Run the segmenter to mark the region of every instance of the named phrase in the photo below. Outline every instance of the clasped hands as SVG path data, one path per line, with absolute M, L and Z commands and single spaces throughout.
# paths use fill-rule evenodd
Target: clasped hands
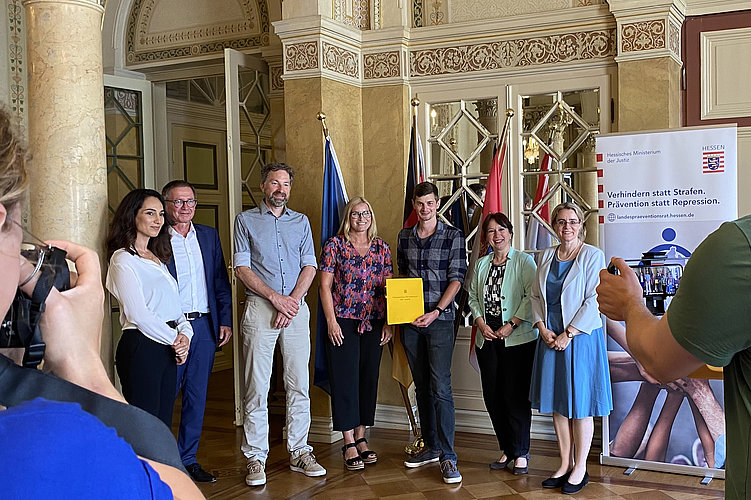
M 190 343 L 190 339 L 182 333 L 178 333 L 176 338 L 172 345 L 175 352 L 176 359 L 177 365 L 182 365 L 187 361 L 187 357 L 189 352 Z
M 275 329 L 279 329 L 287 327 L 298 313 L 300 308 L 300 300 L 288 295 L 283 295 L 275 293 L 270 300 L 277 312 L 273 325 Z
M 504 339 L 508 337 L 513 333 L 513 329 L 510 323 L 506 323 L 500 328 L 495 331 L 486 324 L 488 323 L 483 323 L 481 327 L 479 327 L 482 335 L 486 340 L 491 341 L 496 340 L 500 340 Z
M 542 339 L 549 348 L 558 351 L 562 351 L 566 349 L 572 340 L 563 331 L 561 334 L 557 334 L 546 327 L 542 326 L 537 329 Z

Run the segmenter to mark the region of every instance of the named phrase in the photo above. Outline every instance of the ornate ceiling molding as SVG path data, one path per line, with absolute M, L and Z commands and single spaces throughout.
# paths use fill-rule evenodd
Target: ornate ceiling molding
M 520 30 L 520 18 L 511 18 L 492 23 L 480 21 L 418 29 L 391 28 L 361 31 L 321 15 L 274 22 L 274 29 L 284 45 L 284 80 L 325 77 L 362 87 L 398 84 L 408 84 L 412 81 L 427 82 L 469 78 L 479 72 L 491 73 L 495 76 L 538 72 L 542 67 L 564 63 L 571 68 L 613 65 L 617 49 L 616 26 L 606 6 L 596 6 L 583 9 L 570 9 L 526 18 Z M 580 15 L 582 11 L 589 13 L 584 19 Z
M 680 45 L 681 27 L 684 20 L 686 5 L 683 0 L 656 0 L 652 2 L 641 0 L 611 0 L 610 8 L 617 21 L 618 39 L 618 54 L 616 58 L 616 62 L 654 58 L 671 57 L 681 65 Z
M 418 77 L 494 70 L 600 59 L 608 59 L 615 56 L 615 30 L 611 29 L 580 31 L 556 35 L 473 44 L 463 44 L 444 47 L 410 51 L 410 77 Z
M 174 9 L 174 0 L 135 0 L 132 5 L 126 30 L 126 65 L 130 68 L 147 67 L 168 61 L 174 62 L 211 57 L 220 57 L 224 48 L 244 49 L 267 46 L 269 42 L 269 18 L 266 0 L 184 0 L 180 7 L 186 12 L 213 12 L 215 17 L 206 21 L 198 15 L 195 20 L 188 14 L 181 19 L 179 12 Z M 168 28 L 162 27 L 164 20 L 170 18 Z M 167 9 L 171 11 L 172 19 L 167 14 Z

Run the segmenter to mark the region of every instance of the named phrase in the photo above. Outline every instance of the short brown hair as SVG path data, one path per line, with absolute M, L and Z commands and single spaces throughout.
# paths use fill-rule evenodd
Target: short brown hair
M 492 220 L 500 226 L 507 229 L 513 236 L 513 225 L 505 214 L 501 212 L 497 212 L 495 213 L 490 213 L 485 217 L 483 221 L 482 228 L 483 235 L 487 236 L 487 232 L 489 224 Z
M 436 185 L 430 182 L 426 181 L 420 183 L 415 186 L 413 193 L 413 200 L 427 195 L 432 194 L 438 199 L 438 189 Z
M 292 184 L 295 174 L 294 169 L 290 166 L 284 163 L 279 162 L 275 162 L 264 165 L 261 170 L 261 183 L 263 184 L 267 180 L 268 176 L 271 172 L 276 171 L 282 170 L 288 173 L 290 180 L 290 184 Z

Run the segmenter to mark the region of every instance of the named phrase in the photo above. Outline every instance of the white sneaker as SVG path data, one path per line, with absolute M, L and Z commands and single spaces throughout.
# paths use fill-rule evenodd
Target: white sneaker
M 290 469 L 293 471 L 302 473 L 309 477 L 317 477 L 326 475 L 327 471 L 316 460 L 315 456 L 310 451 L 306 451 L 296 457 L 290 457 Z
M 248 486 L 258 486 L 266 484 L 265 466 L 265 462 L 255 459 L 248 459 L 247 464 L 248 473 L 246 476 L 245 481 Z

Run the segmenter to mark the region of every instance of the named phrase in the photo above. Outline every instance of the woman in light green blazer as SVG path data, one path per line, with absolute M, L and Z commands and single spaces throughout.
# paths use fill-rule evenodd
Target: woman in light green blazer
M 504 469 L 511 463 L 514 474 L 526 474 L 528 470 L 531 416 L 531 405 L 528 397 L 537 336 L 538 332 L 531 323 L 532 315 L 530 297 L 536 271 L 536 266 L 531 256 L 512 248 L 513 225 L 503 213 L 492 213 L 485 218 L 482 228 L 485 238 L 493 249 L 493 253 L 477 260 L 470 284 L 469 303 L 477 329 L 475 345 L 480 372 L 484 399 L 502 454 L 500 459 L 490 464 L 490 469 Z

